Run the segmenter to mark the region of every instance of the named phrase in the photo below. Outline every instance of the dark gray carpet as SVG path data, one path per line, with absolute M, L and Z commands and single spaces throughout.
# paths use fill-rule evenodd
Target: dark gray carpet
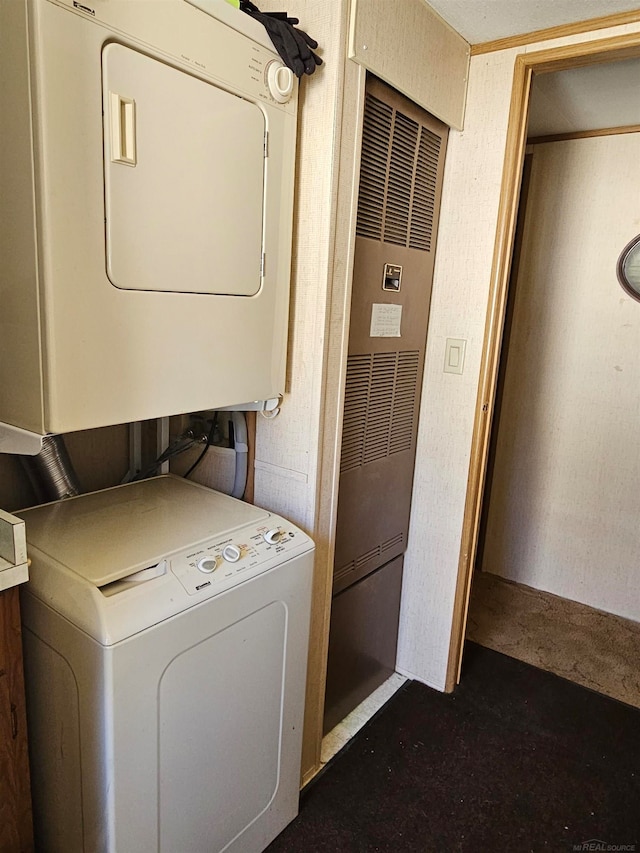
M 492 853 L 520 851 L 640 850 L 640 711 L 488 649 L 467 644 L 461 683 L 453 694 L 444 695 L 417 682 L 409 682 L 303 792 L 299 817 L 268 848 L 269 853 L 314 853 L 342 851 L 397 851 Z

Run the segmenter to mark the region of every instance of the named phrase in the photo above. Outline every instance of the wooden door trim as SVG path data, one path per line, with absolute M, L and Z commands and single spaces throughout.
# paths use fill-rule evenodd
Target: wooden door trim
M 590 138 L 636 133 L 640 133 L 640 124 L 602 128 L 588 130 L 546 135 L 528 138 L 528 145 L 535 145 L 561 141 L 569 141 Z
M 484 42 L 472 44 L 470 50 L 470 55 L 474 56 L 545 41 L 552 40 L 601 29 L 605 29 L 630 23 L 634 23 L 640 19 L 640 8 L 637 9 L 555 26 Z
M 526 135 L 531 82 L 534 74 L 554 72 L 577 67 L 640 56 L 640 31 L 622 36 L 564 46 L 516 56 L 515 63 L 497 225 L 473 432 L 458 568 L 445 688 L 450 692 L 459 680 L 471 582 L 477 547 L 486 469 L 495 402 L 496 388 L 504 325 L 504 319 L 526 143 Z

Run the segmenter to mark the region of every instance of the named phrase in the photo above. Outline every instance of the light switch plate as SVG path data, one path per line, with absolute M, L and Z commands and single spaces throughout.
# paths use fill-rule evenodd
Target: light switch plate
M 466 339 L 459 339 L 447 338 L 446 341 L 444 367 L 444 372 L 458 374 L 463 374 L 466 345 Z

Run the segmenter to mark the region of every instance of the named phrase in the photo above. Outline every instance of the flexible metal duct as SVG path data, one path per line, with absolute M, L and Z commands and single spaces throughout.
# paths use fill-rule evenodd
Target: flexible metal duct
M 62 435 L 52 435 L 44 436 L 40 453 L 34 456 L 20 456 L 21 462 L 39 501 L 44 502 L 62 499 L 78 495 L 82 492 Z

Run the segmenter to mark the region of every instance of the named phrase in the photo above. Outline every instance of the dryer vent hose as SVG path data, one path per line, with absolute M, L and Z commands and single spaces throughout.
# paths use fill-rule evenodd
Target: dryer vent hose
M 39 501 L 46 502 L 76 496 L 82 492 L 62 435 L 46 435 L 43 440 L 41 452 L 34 456 L 20 456 L 21 461 Z

